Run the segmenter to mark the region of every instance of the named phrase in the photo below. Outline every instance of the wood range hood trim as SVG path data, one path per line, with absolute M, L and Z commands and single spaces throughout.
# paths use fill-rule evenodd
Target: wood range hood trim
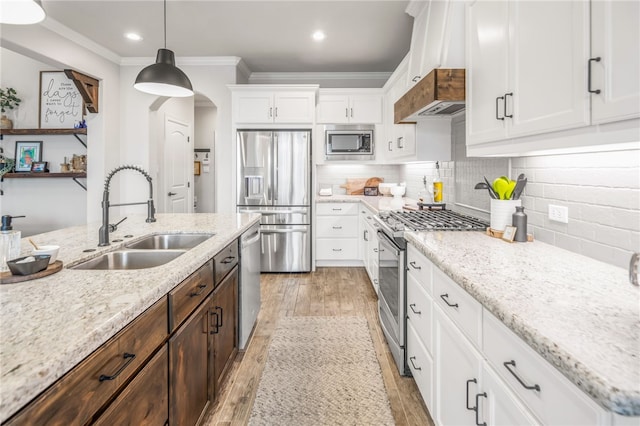
M 465 102 L 465 68 L 439 68 L 433 70 L 403 95 L 394 105 L 394 123 L 398 124 L 414 122 L 418 118 L 418 113 L 440 102 Z

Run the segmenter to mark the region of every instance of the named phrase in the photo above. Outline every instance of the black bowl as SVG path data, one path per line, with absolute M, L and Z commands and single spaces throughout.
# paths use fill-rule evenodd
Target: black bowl
M 36 273 L 41 271 L 47 268 L 50 259 L 50 255 L 35 255 L 31 256 L 27 256 L 14 259 L 7 262 L 7 265 L 13 275 L 28 275 Z M 36 259 L 34 261 L 22 263 L 16 263 L 28 257 L 33 257 Z

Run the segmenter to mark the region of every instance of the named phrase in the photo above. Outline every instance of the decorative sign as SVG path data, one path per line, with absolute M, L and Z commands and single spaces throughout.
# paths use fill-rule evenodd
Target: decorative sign
M 39 127 L 44 129 L 48 128 L 63 129 L 69 129 L 73 128 L 83 120 L 83 100 L 73 81 L 67 77 L 63 71 L 40 71 L 40 106 Z

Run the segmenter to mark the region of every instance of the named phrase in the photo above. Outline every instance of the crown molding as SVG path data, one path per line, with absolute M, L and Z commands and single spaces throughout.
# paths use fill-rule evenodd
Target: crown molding
M 116 64 L 120 64 L 121 60 L 121 57 L 112 51 L 96 43 L 83 35 L 72 30 L 55 20 L 49 17 L 48 17 L 39 25 L 67 39 L 72 42 L 77 44 L 98 55 Z
M 389 72 L 253 72 L 250 76 L 250 80 L 290 81 L 291 80 L 303 81 L 334 80 L 386 80 L 393 74 Z

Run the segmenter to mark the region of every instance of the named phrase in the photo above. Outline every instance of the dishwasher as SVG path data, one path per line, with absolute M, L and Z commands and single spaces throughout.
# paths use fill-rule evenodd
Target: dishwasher
M 260 245 L 261 236 L 259 222 L 248 230 L 241 236 L 240 243 L 241 248 L 240 253 L 240 258 L 241 266 L 240 270 L 239 301 L 239 349 L 244 351 L 254 326 L 261 306 L 260 283 L 261 260 Z

